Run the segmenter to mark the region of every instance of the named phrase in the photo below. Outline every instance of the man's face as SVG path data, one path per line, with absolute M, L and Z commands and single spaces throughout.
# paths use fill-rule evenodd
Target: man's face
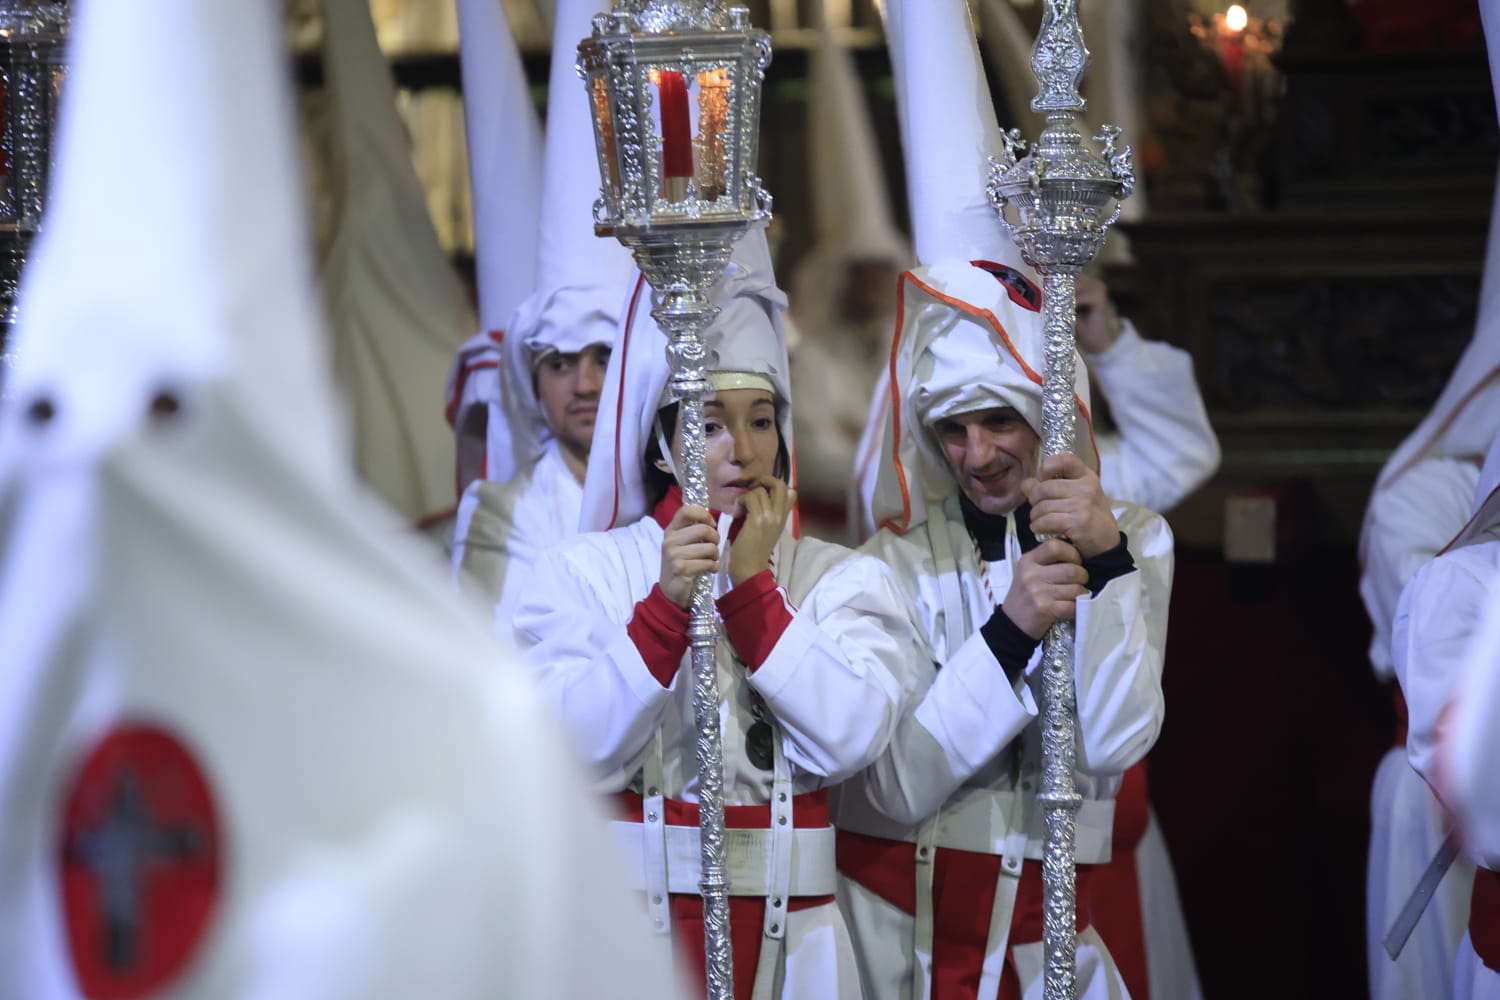
M 542 360 L 535 372 L 535 389 L 547 424 L 562 445 L 576 454 L 586 455 L 591 444 L 601 389 L 612 349 L 606 344 L 592 344 L 579 353 L 551 353 Z
M 1019 507 L 1025 498 L 1021 488 L 1023 481 L 1036 475 L 1041 439 L 1013 408 L 1004 407 L 967 412 L 936 420 L 931 427 L 949 467 L 962 491 L 974 505 L 987 514 L 1006 515 Z

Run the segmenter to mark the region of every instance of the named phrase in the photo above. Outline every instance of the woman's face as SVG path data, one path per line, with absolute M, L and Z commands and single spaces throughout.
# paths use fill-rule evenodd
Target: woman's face
M 762 389 L 733 389 L 716 393 L 704 404 L 704 426 L 710 508 L 738 517 L 743 513 L 741 497 L 763 477 L 774 475 L 780 440 L 772 394 Z M 682 423 L 679 419 L 672 443 L 673 458 L 679 471 L 683 468 L 682 445 Z

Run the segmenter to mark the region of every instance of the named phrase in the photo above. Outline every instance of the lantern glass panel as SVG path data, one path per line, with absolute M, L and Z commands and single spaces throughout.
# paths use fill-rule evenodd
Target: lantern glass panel
M 613 198 L 617 200 L 621 197 L 621 185 L 617 169 L 617 152 L 614 125 L 607 76 L 600 74 L 590 78 L 589 83 L 602 174 Z
M 653 165 L 656 173 L 655 194 L 666 211 L 696 208 L 695 202 L 716 202 L 730 189 L 733 175 L 732 148 L 729 131 L 732 117 L 733 76 L 727 65 L 656 66 L 648 70 L 650 112 L 656 152 Z

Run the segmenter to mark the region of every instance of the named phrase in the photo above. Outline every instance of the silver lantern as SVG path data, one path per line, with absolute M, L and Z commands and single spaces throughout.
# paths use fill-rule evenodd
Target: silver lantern
M 3 116 L 3 129 L 0 133 L 0 155 L 4 156 L 5 178 L 0 190 L 0 351 L 6 349 L 17 318 L 17 297 L 20 279 L 34 236 L 39 231 L 46 199 L 53 132 L 64 71 L 63 55 L 70 14 L 65 3 L 34 0 L 0 0 L 0 112 Z M 9 356 L 0 353 L 0 388 L 4 383 Z
M 1047 0 L 1030 63 L 1039 88 L 1031 109 L 1045 114 L 1047 125 L 1029 150 L 1016 129 L 1004 136 L 1004 153 L 992 162 L 988 193 L 997 213 L 1027 262 L 1043 276 L 1046 343 L 1042 454 L 1049 456 L 1074 449 L 1075 275 L 1096 256 L 1134 183 L 1129 147 L 1117 148 L 1120 130 L 1103 125 L 1099 151 L 1085 146 L 1077 124 L 1086 105 L 1078 90 L 1089 59 L 1078 17 L 1077 0 Z M 1071 1000 L 1075 995 L 1076 920 L 1074 817 L 1080 802 L 1074 783 L 1075 745 L 1075 692 L 1073 682 L 1073 622 L 1061 620 L 1048 631 L 1044 643 L 1042 733 L 1044 769 L 1041 799 L 1047 820 L 1043 860 L 1045 973 L 1045 1000 Z
M 706 351 L 701 334 L 717 312 L 707 294 L 724 273 L 735 241 L 770 217 L 771 201 L 756 174 L 761 88 L 771 53 L 769 33 L 750 27 L 747 9 L 714 0 L 617 0 L 611 12 L 594 18 L 592 36 L 580 42 L 577 70 L 584 81 L 591 106 L 602 184 L 594 210 L 596 234 L 613 237 L 629 248 L 655 293 L 652 314 L 668 337 L 672 392 L 680 407 L 684 503 L 709 506 L 702 416 L 704 400 L 712 391 L 705 374 Z M 729 887 L 724 862 L 723 762 L 715 656 L 718 633 L 709 576 L 699 576 L 692 592 L 689 633 L 695 710 L 707 990 L 709 1000 L 731 1000 L 733 974 L 728 918 Z

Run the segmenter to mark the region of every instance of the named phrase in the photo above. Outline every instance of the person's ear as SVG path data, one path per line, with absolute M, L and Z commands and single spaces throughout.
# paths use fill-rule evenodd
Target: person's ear
M 672 473 L 670 468 L 664 458 L 659 458 L 654 461 L 653 465 L 657 470 L 670 476 Z

